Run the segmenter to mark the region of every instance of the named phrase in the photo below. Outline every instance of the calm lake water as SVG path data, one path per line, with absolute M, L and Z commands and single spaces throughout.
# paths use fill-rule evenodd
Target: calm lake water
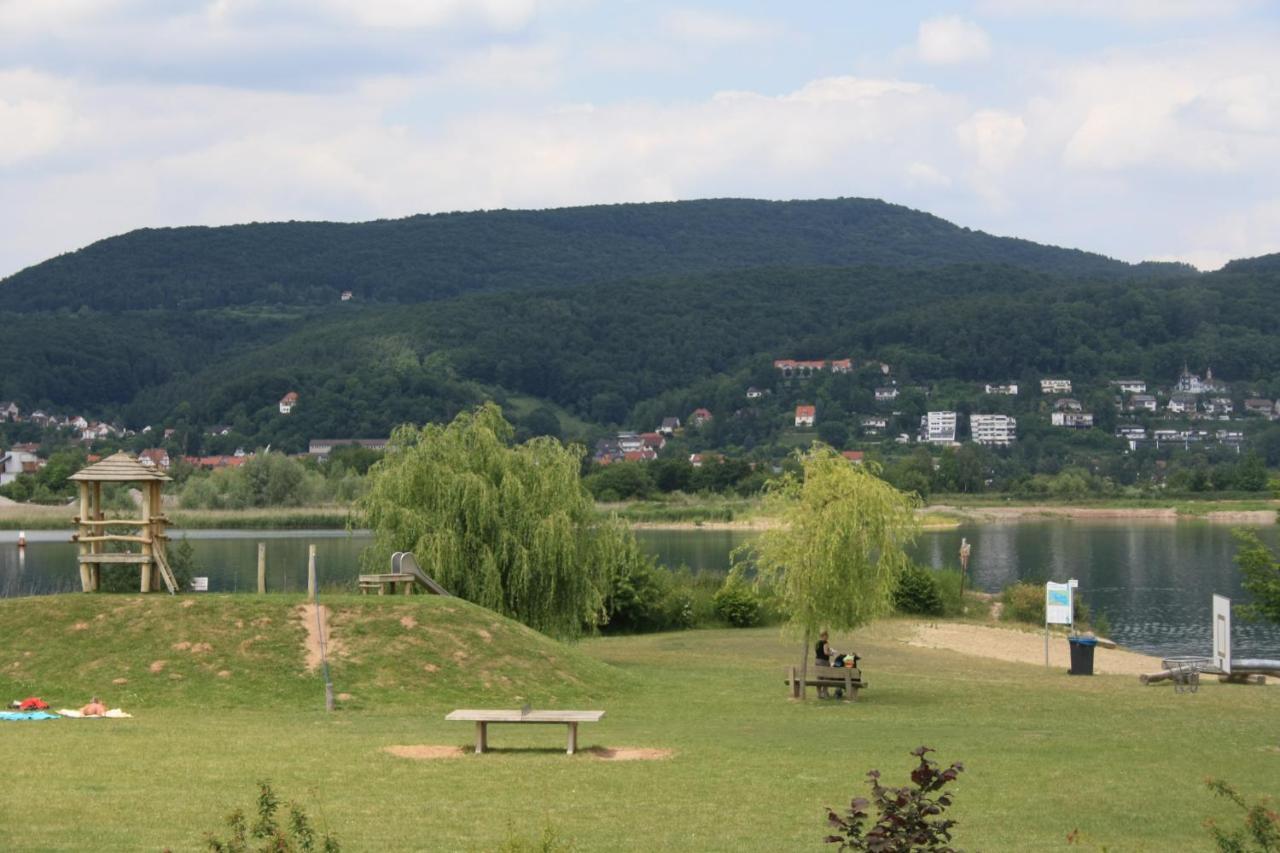
M 1157 523 L 1048 521 L 1016 524 L 968 526 L 923 534 L 915 549 L 917 561 L 934 567 L 955 566 L 962 536 L 972 543 L 971 572 L 976 588 L 995 593 L 1012 582 L 1078 579 L 1083 600 L 1110 619 L 1113 638 L 1127 647 L 1159 655 L 1210 654 L 1210 598 L 1214 592 L 1241 600 L 1238 573 L 1232 560 L 1236 548 L 1229 527 L 1201 522 Z M 360 552 L 370 542 L 368 534 L 337 531 L 198 531 L 187 534 L 213 592 L 256 589 L 257 542 L 267 543 L 267 586 L 272 591 L 304 590 L 308 544 L 317 544 L 317 567 L 322 587 L 353 586 Z M 32 531 L 27 534 L 28 547 L 19 550 L 16 532 L 0 532 L 0 597 L 67 592 L 80 588 L 74 547 L 62 531 Z M 755 534 L 740 532 L 688 530 L 674 531 L 638 531 L 638 540 L 666 566 L 722 573 L 728 569 L 730 551 Z M 1236 656 L 1280 658 L 1280 629 L 1234 621 L 1233 642 Z M 1280 540 L 1280 529 L 1259 528 L 1260 537 L 1274 548 Z

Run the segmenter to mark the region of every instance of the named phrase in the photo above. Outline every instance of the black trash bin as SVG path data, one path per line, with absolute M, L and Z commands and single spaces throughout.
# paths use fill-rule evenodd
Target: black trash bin
M 1097 643 L 1096 637 L 1078 637 L 1069 637 L 1071 667 L 1069 671 L 1069 675 L 1093 675 L 1094 654 Z

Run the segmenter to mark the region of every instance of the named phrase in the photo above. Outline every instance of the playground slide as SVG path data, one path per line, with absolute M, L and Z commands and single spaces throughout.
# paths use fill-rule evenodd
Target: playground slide
M 421 584 L 435 594 L 443 596 L 450 596 L 449 592 L 424 572 L 418 564 L 414 555 L 410 552 L 395 552 L 392 557 L 392 573 L 407 574 L 413 576 L 417 582 Z

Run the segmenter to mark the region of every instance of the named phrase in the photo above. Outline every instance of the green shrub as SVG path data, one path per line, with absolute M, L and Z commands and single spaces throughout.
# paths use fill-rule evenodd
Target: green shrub
M 250 827 L 243 810 L 237 809 L 224 820 L 231 834 L 224 840 L 211 833 L 206 834 L 206 847 L 214 853 L 248 853 L 255 850 L 264 853 L 303 853 L 307 851 L 322 851 L 326 853 L 338 853 L 340 846 L 336 839 L 327 834 L 317 837 L 305 812 L 297 803 L 288 803 L 289 814 L 287 826 L 281 826 L 276 817 L 281 804 L 269 783 L 260 781 L 257 800 L 257 818 Z
M 961 588 L 963 577 L 961 571 L 954 569 L 942 569 L 933 573 L 942 603 L 943 615 L 954 616 L 962 614 L 964 610 L 964 602 Z
M 1001 620 L 1041 624 L 1045 622 L 1045 589 L 1043 585 L 1020 582 L 1005 588 L 1001 596 L 1002 606 Z
M 899 613 L 919 615 L 942 615 L 944 611 L 944 604 L 939 584 L 932 571 L 917 565 L 911 565 L 900 575 L 893 597 L 894 607 Z
M 752 627 L 761 623 L 761 599 L 758 593 L 745 583 L 733 576 L 729 576 L 714 597 L 715 614 L 722 620 L 733 627 Z

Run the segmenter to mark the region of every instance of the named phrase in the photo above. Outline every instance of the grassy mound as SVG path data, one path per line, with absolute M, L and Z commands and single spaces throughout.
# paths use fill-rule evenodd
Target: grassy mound
M 124 596 L 75 594 L 0 600 L 0 700 L 37 695 L 60 707 L 76 707 L 96 692 L 110 704 L 130 708 L 167 705 L 206 707 L 288 706 L 313 707 L 324 699 L 322 670 L 307 666 L 308 625 L 302 597 L 280 595 Z M 355 708 L 376 704 L 477 705 L 566 702 L 606 695 L 623 684 L 618 671 L 502 616 L 458 599 L 331 596 L 321 602 L 329 609 L 329 667 L 340 706 Z

